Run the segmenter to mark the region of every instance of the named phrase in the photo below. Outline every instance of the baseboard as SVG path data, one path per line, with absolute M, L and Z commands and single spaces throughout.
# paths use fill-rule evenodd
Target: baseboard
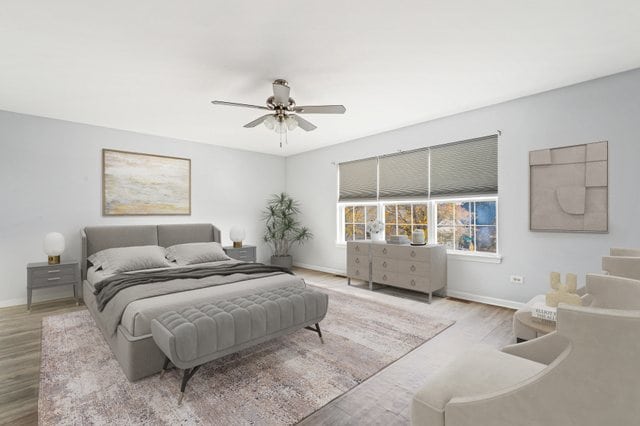
M 26 305 L 27 301 L 25 297 L 25 299 L 21 298 L 14 298 L 16 299 L 12 299 L 0 300 L 0 308 L 15 306 L 22 305 Z
M 502 299 L 478 295 L 470 293 L 458 291 L 455 291 L 447 289 L 445 293 L 449 296 L 461 299 L 492 305 L 514 309 L 519 309 L 524 306 L 524 303 Z M 337 275 L 344 275 L 347 273 L 343 270 L 335 269 L 316 265 L 294 262 L 294 266 L 317 271 L 329 273 Z
M 509 308 L 514 309 L 518 309 L 522 308 L 525 304 L 520 302 L 511 301 L 509 300 L 496 298 L 485 296 L 478 295 L 470 293 L 458 291 L 447 289 L 446 292 L 447 296 L 450 296 L 455 298 L 477 302 L 485 304 Z
M 293 262 L 293 265 L 297 267 L 328 273 L 338 275 L 346 276 L 346 271 L 342 270 L 324 267 L 316 265 L 307 264 L 305 263 Z

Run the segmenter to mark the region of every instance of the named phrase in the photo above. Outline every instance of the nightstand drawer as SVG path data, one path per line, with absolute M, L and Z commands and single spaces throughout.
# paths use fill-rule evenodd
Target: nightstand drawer
M 76 277 L 74 273 L 47 277 L 34 277 L 30 286 L 34 287 L 53 286 L 63 284 L 72 284 L 76 283 Z
M 50 267 L 34 268 L 32 272 L 35 279 L 45 277 L 49 278 L 52 277 L 59 277 L 67 275 L 74 275 L 76 266 L 74 265 L 51 265 Z

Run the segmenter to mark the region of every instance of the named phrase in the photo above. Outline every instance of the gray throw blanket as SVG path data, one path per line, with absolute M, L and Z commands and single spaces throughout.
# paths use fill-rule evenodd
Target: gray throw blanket
M 98 310 L 102 312 L 109 301 L 115 297 L 118 292 L 127 288 L 138 285 L 169 281 L 177 279 L 198 279 L 217 275 L 222 276 L 226 276 L 234 274 L 258 274 L 278 272 L 294 275 L 289 269 L 277 266 L 261 264 L 262 263 L 242 263 L 227 264 L 216 266 L 202 267 L 178 268 L 174 270 L 170 269 L 166 269 L 158 271 L 146 271 L 137 273 L 119 274 L 105 279 L 99 282 L 94 286 Z

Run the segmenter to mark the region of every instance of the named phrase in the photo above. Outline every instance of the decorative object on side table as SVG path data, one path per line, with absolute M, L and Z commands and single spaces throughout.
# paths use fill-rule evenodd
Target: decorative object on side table
M 377 220 L 372 220 L 367 223 L 366 230 L 370 235 L 371 241 L 383 241 L 384 239 L 383 230 L 384 232 L 384 223 L 379 219 Z
M 242 228 L 237 226 L 233 226 L 230 231 L 230 238 L 233 242 L 233 247 L 236 248 L 241 248 L 242 246 L 242 242 L 245 238 L 245 230 Z
M 256 246 L 250 245 L 245 245 L 241 247 L 237 247 L 233 246 L 228 246 L 222 247 L 228 256 L 234 259 L 247 262 L 256 262 L 257 256 L 256 250 Z
M 68 285 L 73 285 L 74 297 L 76 300 L 76 304 L 79 304 L 79 290 L 80 285 L 79 272 L 79 263 L 76 261 L 64 261 L 56 264 L 50 264 L 46 262 L 30 263 L 27 266 L 27 306 L 29 311 L 31 310 L 32 298 L 32 293 L 33 289 L 47 288 Z
M 63 235 L 57 232 L 51 232 L 46 235 L 43 244 L 43 249 L 45 253 L 48 257 L 48 264 L 51 265 L 60 264 L 60 255 L 64 252 L 65 248 L 65 240 Z
M 561 284 L 560 272 L 551 272 L 550 278 L 552 291 L 546 294 L 545 299 L 546 305 L 553 308 L 557 307 L 559 303 L 563 303 L 580 306 L 582 305 L 582 300 L 580 296 L 576 294 L 577 288 L 577 276 L 569 272 L 566 276 L 566 284 Z
M 300 212 L 300 207 L 298 202 L 293 199 L 286 193 L 274 194 L 267 203 L 267 208 L 263 212 L 263 217 L 266 227 L 263 240 L 272 247 L 273 253 L 270 264 L 289 268 L 293 265 L 292 257 L 289 253 L 290 248 L 294 243 L 300 245 L 313 237 L 312 233 L 298 221 L 297 216 Z

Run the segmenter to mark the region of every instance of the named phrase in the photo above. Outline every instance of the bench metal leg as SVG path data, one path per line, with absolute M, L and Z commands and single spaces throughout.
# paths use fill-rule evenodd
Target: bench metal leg
M 319 323 L 317 323 L 316 322 L 315 327 L 307 326 L 304 328 L 315 332 L 318 334 L 322 344 L 323 343 L 324 343 L 321 330 L 320 329 Z
M 165 356 L 165 358 L 161 372 L 159 378 L 162 379 L 164 375 L 168 368 L 168 366 L 170 362 L 169 358 Z
M 180 389 L 181 391 L 178 402 L 178 405 L 181 405 L 184 395 L 187 383 L 190 380 L 200 367 L 201 366 L 196 366 L 190 369 L 185 369 L 184 372 Z

